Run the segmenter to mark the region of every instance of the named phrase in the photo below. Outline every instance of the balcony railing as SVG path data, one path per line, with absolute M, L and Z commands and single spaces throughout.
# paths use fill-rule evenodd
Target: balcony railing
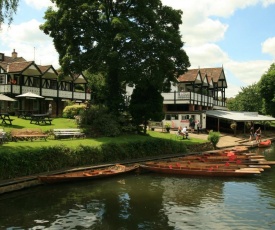
M 90 100 L 91 96 L 91 94 L 89 93 L 81 92 L 77 92 L 65 91 L 59 90 L 59 98 L 69 99 L 76 100 Z M 5 85 L 0 85 L 0 93 L 6 93 L 21 94 L 20 90 L 21 86 L 17 85 L 13 85 L 7 84 Z M 58 94 L 58 91 L 54 89 L 48 89 L 42 88 L 42 95 L 40 96 L 47 97 L 56 98 Z M 36 87 L 24 86 L 22 86 L 22 94 L 27 92 L 31 92 L 40 95 L 40 88 Z
M 211 97 L 204 95 L 192 92 L 178 92 L 174 91 L 176 92 L 164 93 L 160 94 L 163 96 L 164 100 L 164 104 L 191 104 L 195 105 L 208 106 L 212 107 L 218 105 L 216 106 L 226 107 L 226 103 L 224 102 L 218 101 L 213 99 L 213 97 Z

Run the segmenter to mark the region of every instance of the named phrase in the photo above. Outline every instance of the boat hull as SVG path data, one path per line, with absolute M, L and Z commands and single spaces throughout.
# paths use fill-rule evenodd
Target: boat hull
M 87 180 L 98 179 L 109 177 L 117 176 L 123 174 L 129 173 L 134 171 L 138 169 L 139 165 L 127 166 L 121 165 L 119 165 L 114 166 L 102 169 L 88 170 L 84 170 L 75 172 L 71 172 L 54 175 L 52 175 L 38 176 L 38 178 L 41 182 L 49 184 L 65 182 L 70 182 Z
M 267 141 L 263 141 L 259 143 L 258 144 L 259 149 L 260 148 L 264 148 L 272 146 L 271 145 L 271 141 L 269 140 L 265 140 Z
M 250 176 L 261 173 L 260 170 L 253 170 L 253 171 L 241 169 L 228 170 L 226 169 L 220 170 L 222 169 L 211 169 L 195 168 L 191 169 L 178 167 L 172 167 L 166 166 L 160 167 L 156 166 L 140 165 L 141 169 L 142 169 L 154 172 L 159 173 L 174 175 L 186 175 L 197 176 L 218 177 L 243 177 Z

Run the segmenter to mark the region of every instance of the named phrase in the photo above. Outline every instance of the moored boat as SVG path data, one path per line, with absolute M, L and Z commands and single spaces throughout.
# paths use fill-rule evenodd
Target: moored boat
M 168 163 L 156 163 L 152 164 L 152 162 L 147 162 L 149 163 L 142 164 L 140 165 L 141 169 L 142 169 L 158 173 L 170 174 L 175 175 L 182 175 L 203 176 L 225 177 L 241 177 L 250 176 L 261 173 L 260 169 L 256 168 L 241 168 L 237 169 L 223 168 L 217 168 L 213 167 L 209 168 L 202 167 L 196 166 L 198 167 L 187 167 L 180 165 L 182 164 L 176 165 L 172 165 Z
M 262 155 L 248 155 L 242 154 L 244 155 L 229 154 L 229 153 L 226 155 L 192 155 L 180 157 L 181 160 L 195 160 L 205 162 L 214 161 L 218 162 L 216 161 L 243 161 L 245 160 L 249 161 L 253 161 L 257 160 L 264 159 L 264 156 Z
M 269 138 L 268 140 L 262 141 L 258 143 L 258 147 L 262 148 L 265 147 L 270 147 L 271 145 L 271 141 Z
M 127 173 L 132 172 L 138 169 L 139 165 L 138 164 L 127 166 L 118 164 L 116 165 L 100 169 L 91 169 L 87 170 L 87 169 L 79 171 L 69 172 L 53 175 L 38 176 L 38 178 L 41 182 L 46 183 L 51 183 L 68 182 L 84 180 L 87 180 L 101 178 L 110 177 Z
M 227 162 L 223 163 L 217 162 L 206 162 L 186 161 L 173 161 L 175 160 L 169 161 L 160 161 L 146 162 L 146 165 L 160 165 L 158 164 L 168 165 L 172 167 L 178 167 L 191 169 L 195 168 L 206 169 L 212 169 L 210 168 L 216 169 L 220 169 L 224 170 L 231 169 L 240 169 L 245 168 L 249 171 L 249 168 L 253 168 L 252 170 L 256 169 L 254 170 L 264 171 L 264 169 L 268 169 L 272 168 L 268 165 L 247 164 L 244 164 L 236 162 Z

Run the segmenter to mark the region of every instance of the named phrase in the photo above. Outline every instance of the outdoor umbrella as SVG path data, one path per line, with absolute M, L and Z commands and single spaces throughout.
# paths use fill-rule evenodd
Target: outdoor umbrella
M 18 115 L 21 116 L 21 115 L 26 118 L 27 117 L 34 113 L 35 112 L 37 111 L 33 109 L 33 103 L 26 103 L 26 105 L 28 108 L 28 110 L 25 106 L 25 109 L 21 110 L 22 103 L 20 106 L 20 110 L 17 111 L 21 114 Z M 15 96 L 18 98 L 25 98 L 26 100 L 31 99 L 41 99 L 45 98 L 41 96 L 31 92 L 29 92 L 19 95 Z M 40 109 L 40 104 L 39 107 Z
M 16 100 L 7 96 L 3 94 L 0 94 L 0 112 L 2 112 L 2 103 L 3 103 L 5 102 L 1 102 L 4 101 L 12 102 L 16 101 Z
M 41 96 L 31 92 L 28 92 L 20 95 L 18 95 L 15 97 L 26 98 L 34 99 L 41 98 L 45 98 Z
M 16 100 L 7 96 L 3 94 L 0 94 L 0 101 L 16 101 Z

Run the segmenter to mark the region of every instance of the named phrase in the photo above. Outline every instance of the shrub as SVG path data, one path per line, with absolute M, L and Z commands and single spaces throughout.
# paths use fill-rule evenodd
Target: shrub
M 208 141 L 210 141 L 215 149 L 216 149 L 216 147 L 219 141 L 220 137 L 220 133 L 218 132 L 210 131 L 209 135 L 208 136 Z
M 74 104 L 76 105 L 71 105 L 67 106 L 64 108 L 62 116 L 65 118 L 73 118 L 78 115 L 82 114 L 86 106 L 84 104 L 78 105 Z
M 107 137 L 117 136 L 121 134 L 121 126 L 118 121 L 119 121 L 119 117 L 116 116 L 108 112 L 107 107 L 92 106 L 82 114 L 81 123 L 81 127 L 85 127 L 86 133 L 91 135 L 94 136 L 109 136 Z

